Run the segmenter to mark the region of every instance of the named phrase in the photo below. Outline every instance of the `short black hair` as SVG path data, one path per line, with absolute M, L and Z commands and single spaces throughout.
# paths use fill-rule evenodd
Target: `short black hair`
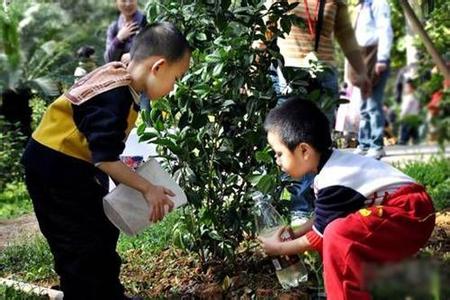
M 77 51 L 77 57 L 81 59 L 87 59 L 94 54 L 95 54 L 95 48 L 94 48 L 91 46 L 81 46 Z
M 406 84 L 410 85 L 413 89 L 414 88 L 416 87 L 414 79 L 413 79 L 409 77 L 407 79 L 406 77 L 405 84 Z
M 131 60 L 140 61 L 151 56 L 162 56 L 170 62 L 181 60 L 187 51 L 191 51 L 191 47 L 183 34 L 170 22 L 157 22 L 148 25 L 141 30 L 136 36 L 130 51 Z
M 272 132 L 277 134 L 288 149 L 292 151 L 301 143 L 306 143 L 312 146 L 318 153 L 323 153 L 330 149 L 332 144 L 329 121 L 326 116 L 317 106 L 314 102 L 296 97 L 290 97 L 287 101 L 271 110 L 265 119 L 264 128 L 267 132 Z

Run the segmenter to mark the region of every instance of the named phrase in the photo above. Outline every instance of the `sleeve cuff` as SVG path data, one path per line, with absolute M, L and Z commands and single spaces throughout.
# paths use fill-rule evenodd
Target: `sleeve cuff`
M 389 59 L 377 59 L 377 63 L 383 63 L 387 65 L 388 65 L 390 61 Z
M 323 241 L 321 236 L 317 234 L 314 230 L 310 230 L 310 231 L 305 234 L 307 235 L 305 235 L 312 248 L 319 252 L 323 251 L 322 250 L 322 247 Z

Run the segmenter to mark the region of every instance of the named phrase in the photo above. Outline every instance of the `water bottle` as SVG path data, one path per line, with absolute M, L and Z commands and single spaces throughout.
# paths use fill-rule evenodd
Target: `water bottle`
M 306 282 L 308 279 L 307 271 L 305 265 L 300 260 L 298 255 L 282 255 L 280 256 L 273 256 L 272 261 L 279 282 L 284 289 L 298 287 L 301 282 Z M 283 224 L 281 216 L 270 203 L 270 199 L 259 192 L 256 192 L 252 195 L 256 205 L 255 223 L 258 235 L 264 237 L 269 237 L 276 233 Z M 281 237 L 283 241 L 287 241 L 293 238 L 292 230 L 286 230 L 282 233 Z

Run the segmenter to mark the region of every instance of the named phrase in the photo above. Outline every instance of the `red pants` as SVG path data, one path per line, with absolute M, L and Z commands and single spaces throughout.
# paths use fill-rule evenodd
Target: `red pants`
M 317 250 L 322 253 L 323 261 L 325 288 L 328 300 L 360 300 L 371 299 L 370 295 L 364 288 L 364 268 L 367 263 L 380 263 L 397 262 L 416 253 L 426 243 L 432 232 L 435 222 L 434 210 L 431 199 L 422 186 L 416 184 L 412 184 L 401 188 L 387 198 L 381 206 L 375 206 L 360 210 L 344 218 L 336 219 L 327 226 L 324 232 L 322 243 L 317 243 Z

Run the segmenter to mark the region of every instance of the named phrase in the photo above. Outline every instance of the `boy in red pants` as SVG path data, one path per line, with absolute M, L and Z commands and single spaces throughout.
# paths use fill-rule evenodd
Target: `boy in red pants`
M 296 233 L 296 238 L 290 241 L 284 242 L 280 238 L 283 228 L 269 238 L 260 238 L 263 247 L 268 255 L 296 254 L 309 250 L 317 250 L 323 258 L 324 277 L 327 299 L 371 299 L 369 292 L 365 288 L 364 275 L 367 264 L 396 262 L 414 254 L 425 244 L 432 232 L 435 222 L 433 204 L 425 189 L 411 178 L 389 165 L 371 158 L 331 149 L 331 140 L 327 118 L 316 106 L 313 102 L 293 98 L 271 111 L 265 120 L 268 141 L 275 154 L 277 164 L 293 178 L 299 178 L 308 173 L 315 173 L 314 188 L 316 196 L 315 205 L 315 216 L 303 229 Z

